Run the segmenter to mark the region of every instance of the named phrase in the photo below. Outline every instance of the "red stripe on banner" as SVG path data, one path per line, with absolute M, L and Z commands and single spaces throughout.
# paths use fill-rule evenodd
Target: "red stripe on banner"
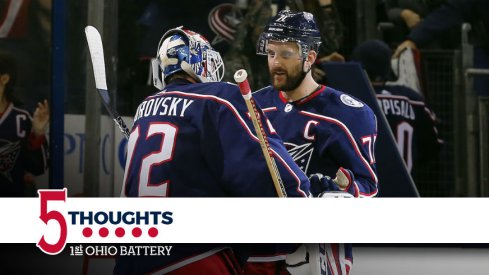
M 215 18 L 217 24 L 222 27 L 225 31 L 230 32 L 234 32 L 234 30 L 227 26 L 228 25 L 223 24 L 221 20 L 220 19 L 221 12 L 219 11 L 216 13 L 215 13 L 213 17 Z
M 215 14 L 211 17 L 211 21 L 213 25 L 216 29 L 216 31 L 219 35 L 223 36 L 228 39 L 232 41 L 233 37 L 230 33 L 234 33 L 235 32 L 224 24 L 220 20 L 217 14 Z
M 334 263 L 338 272 L 338 274 L 342 274 L 341 264 L 340 261 L 339 244 L 331 244 L 334 259 Z

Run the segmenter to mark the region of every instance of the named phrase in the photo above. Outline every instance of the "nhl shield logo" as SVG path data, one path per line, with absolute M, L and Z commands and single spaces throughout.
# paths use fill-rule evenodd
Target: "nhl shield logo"
M 342 94 L 340 97 L 341 101 L 346 105 L 351 107 L 360 108 L 364 106 L 365 105 L 361 102 L 346 94 Z

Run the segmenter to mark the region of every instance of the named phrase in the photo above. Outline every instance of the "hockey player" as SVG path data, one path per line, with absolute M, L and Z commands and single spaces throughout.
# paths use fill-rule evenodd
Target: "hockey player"
M 36 176 L 44 173 L 47 168 L 47 140 L 45 136 L 45 132 L 49 119 L 49 108 L 46 100 L 39 104 L 34 112 L 32 118 L 27 110 L 21 109 L 15 105 L 14 88 L 17 76 L 16 67 L 16 63 L 12 55 L 4 52 L 0 52 L 0 197 L 17 197 L 24 196 L 25 183 L 24 178 L 26 171 Z
M 374 144 L 377 136 L 376 119 L 371 109 L 364 103 L 347 94 L 316 83 L 311 74 L 311 66 L 315 63 L 321 38 L 312 14 L 305 12 L 295 12 L 283 10 L 269 21 L 257 44 L 257 54 L 267 56 L 272 85 L 258 91 L 253 95 L 271 122 L 276 131 L 282 138 L 289 152 L 296 162 L 306 174 L 315 178 L 318 173 L 331 177 L 327 191 L 345 191 L 356 197 L 374 197 L 377 193 L 377 180 L 374 153 Z M 328 267 L 323 274 L 348 274 L 352 264 L 351 245 L 326 245 L 326 252 Z M 248 265 L 249 269 L 259 268 L 260 263 L 255 262 Z
M 376 93 L 379 104 L 388 121 L 397 143 L 399 151 L 404 160 L 406 167 L 411 174 L 416 175 L 416 165 L 422 164 L 436 156 L 440 150 L 443 142 L 438 136 L 438 131 L 436 125 L 436 117 L 434 113 L 425 103 L 424 96 L 406 86 L 392 85 L 385 85 L 390 73 L 391 64 L 390 60 L 391 56 L 391 50 L 385 42 L 378 40 L 369 40 L 364 42 L 355 48 L 352 55 L 352 60 L 360 62 L 366 71 L 371 81 Z
M 162 91 L 147 98 L 137 108 L 129 141 L 122 196 L 127 197 L 277 197 L 276 192 L 256 135 L 247 113 L 247 109 L 238 87 L 233 84 L 220 82 L 224 72 L 223 63 L 219 53 L 213 50 L 208 41 L 197 33 L 181 28 L 175 28 L 166 32 L 160 40 L 153 72 L 154 84 Z M 174 247 L 171 255 L 160 258 L 122 257 L 117 259 L 115 274 L 144 274 L 148 273 L 165 274 L 240 274 L 241 268 L 236 262 L 236 257 L 248 258 L 239 247 L 220 244 L 179 245 Z M 266 130 L 288 197 L 305 197 L 309 195 L 309 181 L 287 152 L 277 134 Z M 261 120 L 267 119 L 262 113 Z

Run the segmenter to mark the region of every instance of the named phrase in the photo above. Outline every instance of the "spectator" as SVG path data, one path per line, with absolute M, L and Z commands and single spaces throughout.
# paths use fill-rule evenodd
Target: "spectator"
M 18 102 L 14 95 L 14 91 L 17 77 L 16 68 L 16 63 L 12 55 L 4 52 L 0 52 L 0 196 L 5 197 L 18 197 L 24 195 L 25 184 L 24 180 L 25 172 L 29 172 L 34 175 L 39 175 L 45 172 L 47 165 L 47 140 L 45 136 L 47 126 L 49 122 L 49 107 L 46 99 L 39 103 L 31 118 L 29 112 L 18 107 Z
M 364 42 L 355 48 L 352 55 L 352 60 L 360 63 L 366 71 L 375 90 L 380 107 L 387 119 L 398 146 L 399 152 L 403 159 L 409 172 L 416 175 L 416 168 L 423 166 L 426 162 L 435 158 L 441 149 L 442 142 L 438 135 L 435 115 L 425 103 L 423 96 L 419 93 L 405 86 L 389 86 L 385 85 L 391 72 L 391 50 L 385 42 L 378 40 L 369 40 Z
M 384 0 L 387 15 L 389 20 L 398 26 L 402 26 L 406 28 L 411 29 L 415 26 L 420 22 L 422 17 L 427 13 L 425 5 L 424 7 L 419 1 L 413 0 Z
M 303 0 L 301 1 L 288 1 L 288 4 L 292 10 L 299 11 L 305 11 L 313 14 L 316 19 L 317 17 L 318 28 L 321 35 L 321 44 L 320 46 L 316 63 L 329 62 L 344 62 L 345 58 L 339 51 L 343 42 L 343 31 L 344 27 L 341 21 L 339 12 L 333 0 Z M 314 65 L 312 69 L 312 73 L 315 80 L 324 84 L 325 78 L 325 72 Z
M 485 0 L 448 0 L 442 5 L 432 12 L 419 24 L 411 31 L 406 40 L 398 46 L 393 57 L 398 57 L 403 49 L 407 47 L 414 48 L 423 48 L 429 43 L 437 39 L 441 36 L 455 27 L 459 29 L 462 23 L 467 22 L 471 24 L 472 28 L 470 35 L 471 42 L 474 46 L 474 66 L 477 68 L 489 68 L 489 18 L 486 13 L 489 9 L 489 1 Z M 489 78 L 476 77 L 474 83 L 474 88 L 478 95 L 489 95 Z
M 19 1 L 10 0 L 8 1 L 0 1 L 0 49 L 8 52 L 14 56 L 18 70 L 23 75 L 19 75 L 18 81 L 16 85 L 16 98 L 21 100 L 25 108 L 32 111 L 37 106 L 37 102 L 49 96 L 50 86 L 50 69 L 51 25 L 51 0 L 41 0 Z M 37 93 L 31 93 L 31 91 L 35 89 Z
M 445 0 L 423 0 L 425 1 L 417 0 L 383 0 L 382 3 L 385 9 L 385 13 L 388 20 L 394 24 L 394 32 L 403 36 L 409 33 L 409 31 L 415 27 L 427 14 L 438 6 L 442 4 Z
M 322 43 L 319 48 L 318 58 L 320 62 L 329 61 L 344 61 L 344 57 L 338 53 L 339 50 L 343 41 L 343 25 L 340 19 L 339 13 L 333 0 L 303 0 L 301 1 L 288 1 L 291 10 L 311 12 L 317 19 L 319 31 L 320 30 Z
M 236 31 L 228 49 L 223 57 L 226 69 L 223 81 L 233 81 L 234 72 L 239 69 L 246 69 L 248 73 L 250 85 L 253 90 L 263 86 L 269 81 L 269 76 L 266 64 L 262 59 L 256 57 L 255 53 L 258 37 L 267 21 L 272 15 L 271 4 L 271 0 L 250 0 L 246 6 L 235 6 L 241 10 L 242 14 L 242 19 L 236 27 Z
M 271 0 L 250 0 L 247 4 L 243 6 L 243 1 L 239 1 L 235 4 L 224 4 L 217 7 L 209 15 L 209 24 L 211 28 L 217 35 L 213 42 L 213 45 L 229 44 L 223 58 L 227 69 L 224 78 L 225 81 L 233 81 L 232 76 L 236 70 L 244 68 L 248 71 L 250 84 L 253 90 L 260 88 L 267 85 L 269 81 L 269 74 L 265 64 L 262 59 L 254 55 L 259 34 L 263 31 L 263 27 L 272 15 Z M 307 11 L 312 13 L 319 18 L 322 44 L 319 50 L 318 62 L 338 61 L 343 62 L 345 59 L 338 51 L 341 45 L 343 37 L 342 36 L 343 26 L 340 21 L 338 12 L 332 0 L 304 0 L 302 1 L 286 1 L 291 10 L 303 11 Z M 313 70 L 313 77 L 319 81 L 325 77 L 325 73 L 314 65 Z

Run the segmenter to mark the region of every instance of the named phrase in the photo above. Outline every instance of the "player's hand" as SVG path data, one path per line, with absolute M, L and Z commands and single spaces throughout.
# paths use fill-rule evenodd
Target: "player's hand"
M 313 196 L 316 197 L 323 192 L 328 191 L 339 191 L 339 189 L 329 176 L 325 176 L 319 173 L 315 173 L 317 174 L 314 174 L 309 177 L 310 185 L 310 191 Z
M 403 42 L 397 47 L 397 48 L 392 57 L 393 58 L 399 58 L 400 54 L 407 48 L 415 49 L 417 48 L 416 44 L 412 41 L 411 40 L 407 40 Z
M 42 101 L 44 102 L 39 102 L 37 107 L 34 112 L 33 117 L 32 126 L 32 130 L 35 135 L 44 135 L 50 118 L 50 112 L 48 102 L 47 100 Z
M 403 10 L 402 10 L 400 15 L 408 27 L 409 28 L 411 29 L 417 25 L 421 20 L 420 15 L 415 12 L 409 9 L 405 9 Z
M 359 192 L 358 188 L 354 182 L 354 178 L 353 173 L 349 170 L 341 167 L 337 172 L 335 179 L 332 179 L 328 176 L 324 176 L 318 173 L 310 176 L 310 190 L 314 197 L 321 197 L 323 192 L 346 192 L 350 194 L 354 197 L 359 197 Z

